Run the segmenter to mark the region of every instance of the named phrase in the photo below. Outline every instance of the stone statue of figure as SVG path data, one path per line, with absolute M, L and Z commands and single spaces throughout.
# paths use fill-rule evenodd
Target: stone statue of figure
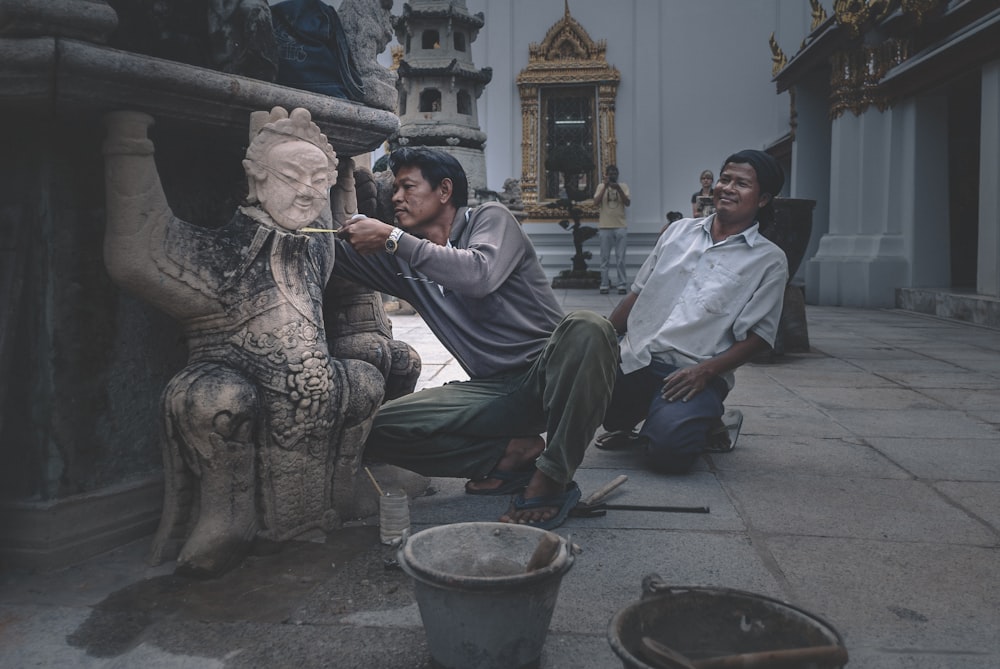
M 338 12 L 351 50 L 352 57 L 364 82 L 363 102 L 369 106 L 393 112 L 397 112 L 398 94 L 396 87 L 396 73 L 380 65 L 377 58 L 383 52 L 393 36 L 393 28 L 391 10 L 394 4 L 393 0 L 343 0 Z
M 116 282 L 180 321 L 190 350 L 187 366 L 172 379 L 162 394 L 166 500 L 150 558 L 154 564 L 176 557 L 179 574 L 216 576 L 238 563 L 255 537 L 281 541 L 315 527 L 332 530 L 352 507 L 363 445 L 387 382 L 378 368 L 362 360 L 330 357 L 323 319 L 323 293 L 334 262 L 334 234 L 301 231 L 306 227 L 333 229 L 356 210 L 352 161 L 345 160 L 337 180 L 337 157 L 305 109 L 276 109 L 252 114 L 251 141 L 243 164 L 248 178 L 249 198 L 219 230 L 192 225 L 174 216 L 161 186 L 147 129 L 154 119 L 137 112 L 115 112 L 107 116 L 108 135 L 105 143 L 107 224 L 104 248 L 107 269 Z

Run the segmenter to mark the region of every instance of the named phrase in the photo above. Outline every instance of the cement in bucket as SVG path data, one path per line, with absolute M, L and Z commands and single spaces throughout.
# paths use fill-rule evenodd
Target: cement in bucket
M 841 636 L 832 626 L 814 615 L 788 604 L 762 595 L 724 588 L 668 586 L 654 574 L 644 578 L 642 599 L 626 606 L 614 615 L 609 626 L 608 637 L 610 645 L 626 669 L 656 669 L 667 664 L 657 664 L 643 656 L 642 637 L 648 637 L 682 654 L 696 666 L 702 662 L 711 666 L 744 667 L 779 666 L 786 669 L 836 669 L 848 663 Z M 776 651 L 800 651 L 807 648 L 831 650 L 824 658 L 796 661 L 786 655 L 780 663 L 744 663 L 751 654 L 760 659 L 764 653 Z
M 562 577 L 573 564 L 573 556 L 567 541 L 562 536 L 555 558 L 546 566 L 526 574 L 526 564 L 546 531 L 523 525 L 481 522 L 446 525 L 427 529 L 406 537 L 398 552 L 399 564 L 414 580 L 416 597 L 432 657 L 437 665 L 446 669 L 525 669 L 538 666 Z

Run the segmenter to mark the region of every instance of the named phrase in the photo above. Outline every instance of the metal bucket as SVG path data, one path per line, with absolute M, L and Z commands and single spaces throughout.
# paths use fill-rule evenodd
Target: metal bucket
M 432 657 L 436 664 L 447 669 L 508 669 L 537 667 L 555 605 L 562 577 L 572 565 L 574 559 L 567 540 L 557 535 L 559 545 L 555 556 L 549 564 L 531 572 L 526 572 L 526 565 L 547 531 L 524 525 L 476 522 L 440 526 L 421 531 L 405 538 L 398 552 L 399 565 L 414 579 L 416 597 Z
M 609 643 L 627 669 L 657 669 L 663 666 L 684 666 L 644 659 L 643 637 L 647 637 L 679 653 L 697 665 L 736 667 L 780 667 L 790 669 L 835 669 L 847 664 L 847 655 L 840 635 L 831 625 L 810 613 L 775 599 L 752 593 L 722 588 L 668 586 L 654 573 L 643 580 L 643 598 L 619 610 L 611 620 L 608 633 Z

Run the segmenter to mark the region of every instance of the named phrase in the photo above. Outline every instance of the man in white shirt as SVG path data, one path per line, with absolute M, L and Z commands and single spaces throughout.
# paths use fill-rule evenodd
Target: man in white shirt
M 666 229 L 636 277 L 630 291 L 609 317 L 621 337 L 621 366 L 603 426 L 610 431 L 629 431 L 644 420 L 639 436 L 653 468 L 668 473 L 685 473 L 708 447 L 710 434 L 723 413 L 723 401 L 734 383 L 733 370 L 774 345 L 788 273 L 785 252 L 760 234 L 759 223 L 773 220 L 773 199 L 785 184 L 781 169 L 773 157 L 761 151 L 743 150 L 726 159 L 713 192 L 715 213 L 705 218 L 679 220 Z

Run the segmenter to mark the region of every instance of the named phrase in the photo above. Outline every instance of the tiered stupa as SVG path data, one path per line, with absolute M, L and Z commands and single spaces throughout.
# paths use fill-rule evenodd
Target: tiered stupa
M 403 6 L 403 12 L 396 25 L 396 37 L 403 46 L 403 55 L 398 68 L 398 80 L 400 128 L 389 140 L 392 150 L 401 146 L 428 146 L 439 147 L 454 156 L 463 166 L 468 177 L 470 200 L 480 201 L 477 192 L 486 190 L 486 172 L 484 150 L 486 135 L 478 125 L 477 100 L 492 77 L 492 68 L 476 69 L 472 61 L 471 46 L 484 24 L 483 14 L 469 15 L 465 0 L 413 0 Z

